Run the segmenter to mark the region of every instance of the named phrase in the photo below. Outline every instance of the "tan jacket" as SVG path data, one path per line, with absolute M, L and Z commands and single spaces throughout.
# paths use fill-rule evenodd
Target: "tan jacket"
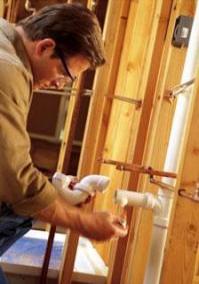
M 27 117 L 28 112 L 32 95 L 32 76 L 30 64 L 23 43 L 18 34 L 14 29 L 12 25 L 0 18 L 0 200 L 12 204 L 14 211 L 21 215 L 33 216 L 41 210 L 49 205 L 56 197 L 56 190 L 43 174 L 34 167 L 29 153 L 30 149 L 30 140 L 26 129 Z

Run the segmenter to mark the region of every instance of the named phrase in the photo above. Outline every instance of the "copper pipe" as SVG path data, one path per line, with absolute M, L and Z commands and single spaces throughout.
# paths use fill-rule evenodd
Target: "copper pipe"
M 50 229 L 49 233 L 48 240 L 45 253 L 44 260 L 42 268 L 42 271 L 40 279 L 40 284 L 45 284 L 46 282 L 48 270 L 50 259 L 52 248 L 53 248 L 54 236 L 56 232 L 56 226 L 51 226 Z
M 152 169 L 152 167 L 147 167 L 135 164 L 131 164 L 123 163 L 118 161 L 110 160 L 103 160 L 102 163 L 114 165 L 116 166 L 116 169 L 124 171 L 128 171 L 141 173 L 148 174 L 152 177 L 155 176 L 159 176 L 172 178 L 176 178 L 177 176 L 177 174 L 176 173 L 168 172 L 161 171 Z
M 193 85 L 195 81 L 195 78 L 192 79 L 186 82 L 176 86 L 168 90 L 166 90 L 165 98 L 172 99 L 170 98 L 174 98 L 178 95 L 185 92 L 187 89 L 189 87 Z

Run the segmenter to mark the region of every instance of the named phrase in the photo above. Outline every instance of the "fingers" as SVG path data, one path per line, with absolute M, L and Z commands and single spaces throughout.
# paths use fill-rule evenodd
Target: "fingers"
M 89 195 L 84 202 L 82 202 L 76 205 L 77 207 L 81 207 L 80 208 L 94 200 L 95 196 L 96 195 L 90 196 L 92 195 Z
M 115 237 L 125 237 L 128 233 L 128 228 L 127 224 L 126 219 L 121 218 L 117 216 L 115 216 L 115 220 L 114 220 L 113 224 L 115 228 Z
M 128 230 L 127 226 L 124 226 L 124 223 L 120 217 L 115 215 L 108 212 L 93 212 L 91 213 L 86 213 L 80 214 L 80 225 L 79 232 L 86 237 L 99 241 L 103 241 L 108 240 L 114 238 L 124 237 L 128 234 Z
M 102 215 L 102 216 L 104 220 L 103 222 L 104 226 L 104 232 L 105 236 L 107 233 L 107 239 L 122 237 L 124 237 L 127 235 L 128 231 L 128 228 L 125 219 L 111 213 L 107 212 L 98 212 L 105 215 Z

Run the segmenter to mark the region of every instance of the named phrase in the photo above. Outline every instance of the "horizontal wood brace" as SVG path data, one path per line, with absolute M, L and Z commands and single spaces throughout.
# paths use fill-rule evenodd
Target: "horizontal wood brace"
M 114 99 L 126 102 L 131 104 L 135 104 L 136 105 L 136 109 L 141 107 L 142 105 L 142 100 L 139 100 L 126 97 L 117 95 L 112 95 L 114 96 L 106 96 L 107 99 L 112 99 L 112 100 Z
M 150 175 L 150 177 L 157 176 L 167 177 L 171 178 L 175 178 L 177 177 L 176 173 L 171 172 L 167 172 L 163 171 L 155 170 L 151 167 L 147 167 L 140 165 L 135 164 L 131 164 L 123 163 L 118 161 L 106 159 L 101 161 L 105 164 L 115 165 L 116 167 L 116 169 L 124 171 L 136 172 Z

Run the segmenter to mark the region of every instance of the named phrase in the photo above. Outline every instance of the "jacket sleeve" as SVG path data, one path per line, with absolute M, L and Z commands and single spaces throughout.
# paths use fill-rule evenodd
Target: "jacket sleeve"
M 1 67 L 0 70 L 0 200 L 7 202 L 12 205 L 13 210 L 20 215 L 33 216 L 53 202 L 57 196 L 56 190 L 46 177 L 34 167 L 30 155 L 30 140 L 26 128 L 27 115 L 29 106 L 30 94 L 30 81 L 24 72 L 18 67 L 5 62 L 0 62 Z

